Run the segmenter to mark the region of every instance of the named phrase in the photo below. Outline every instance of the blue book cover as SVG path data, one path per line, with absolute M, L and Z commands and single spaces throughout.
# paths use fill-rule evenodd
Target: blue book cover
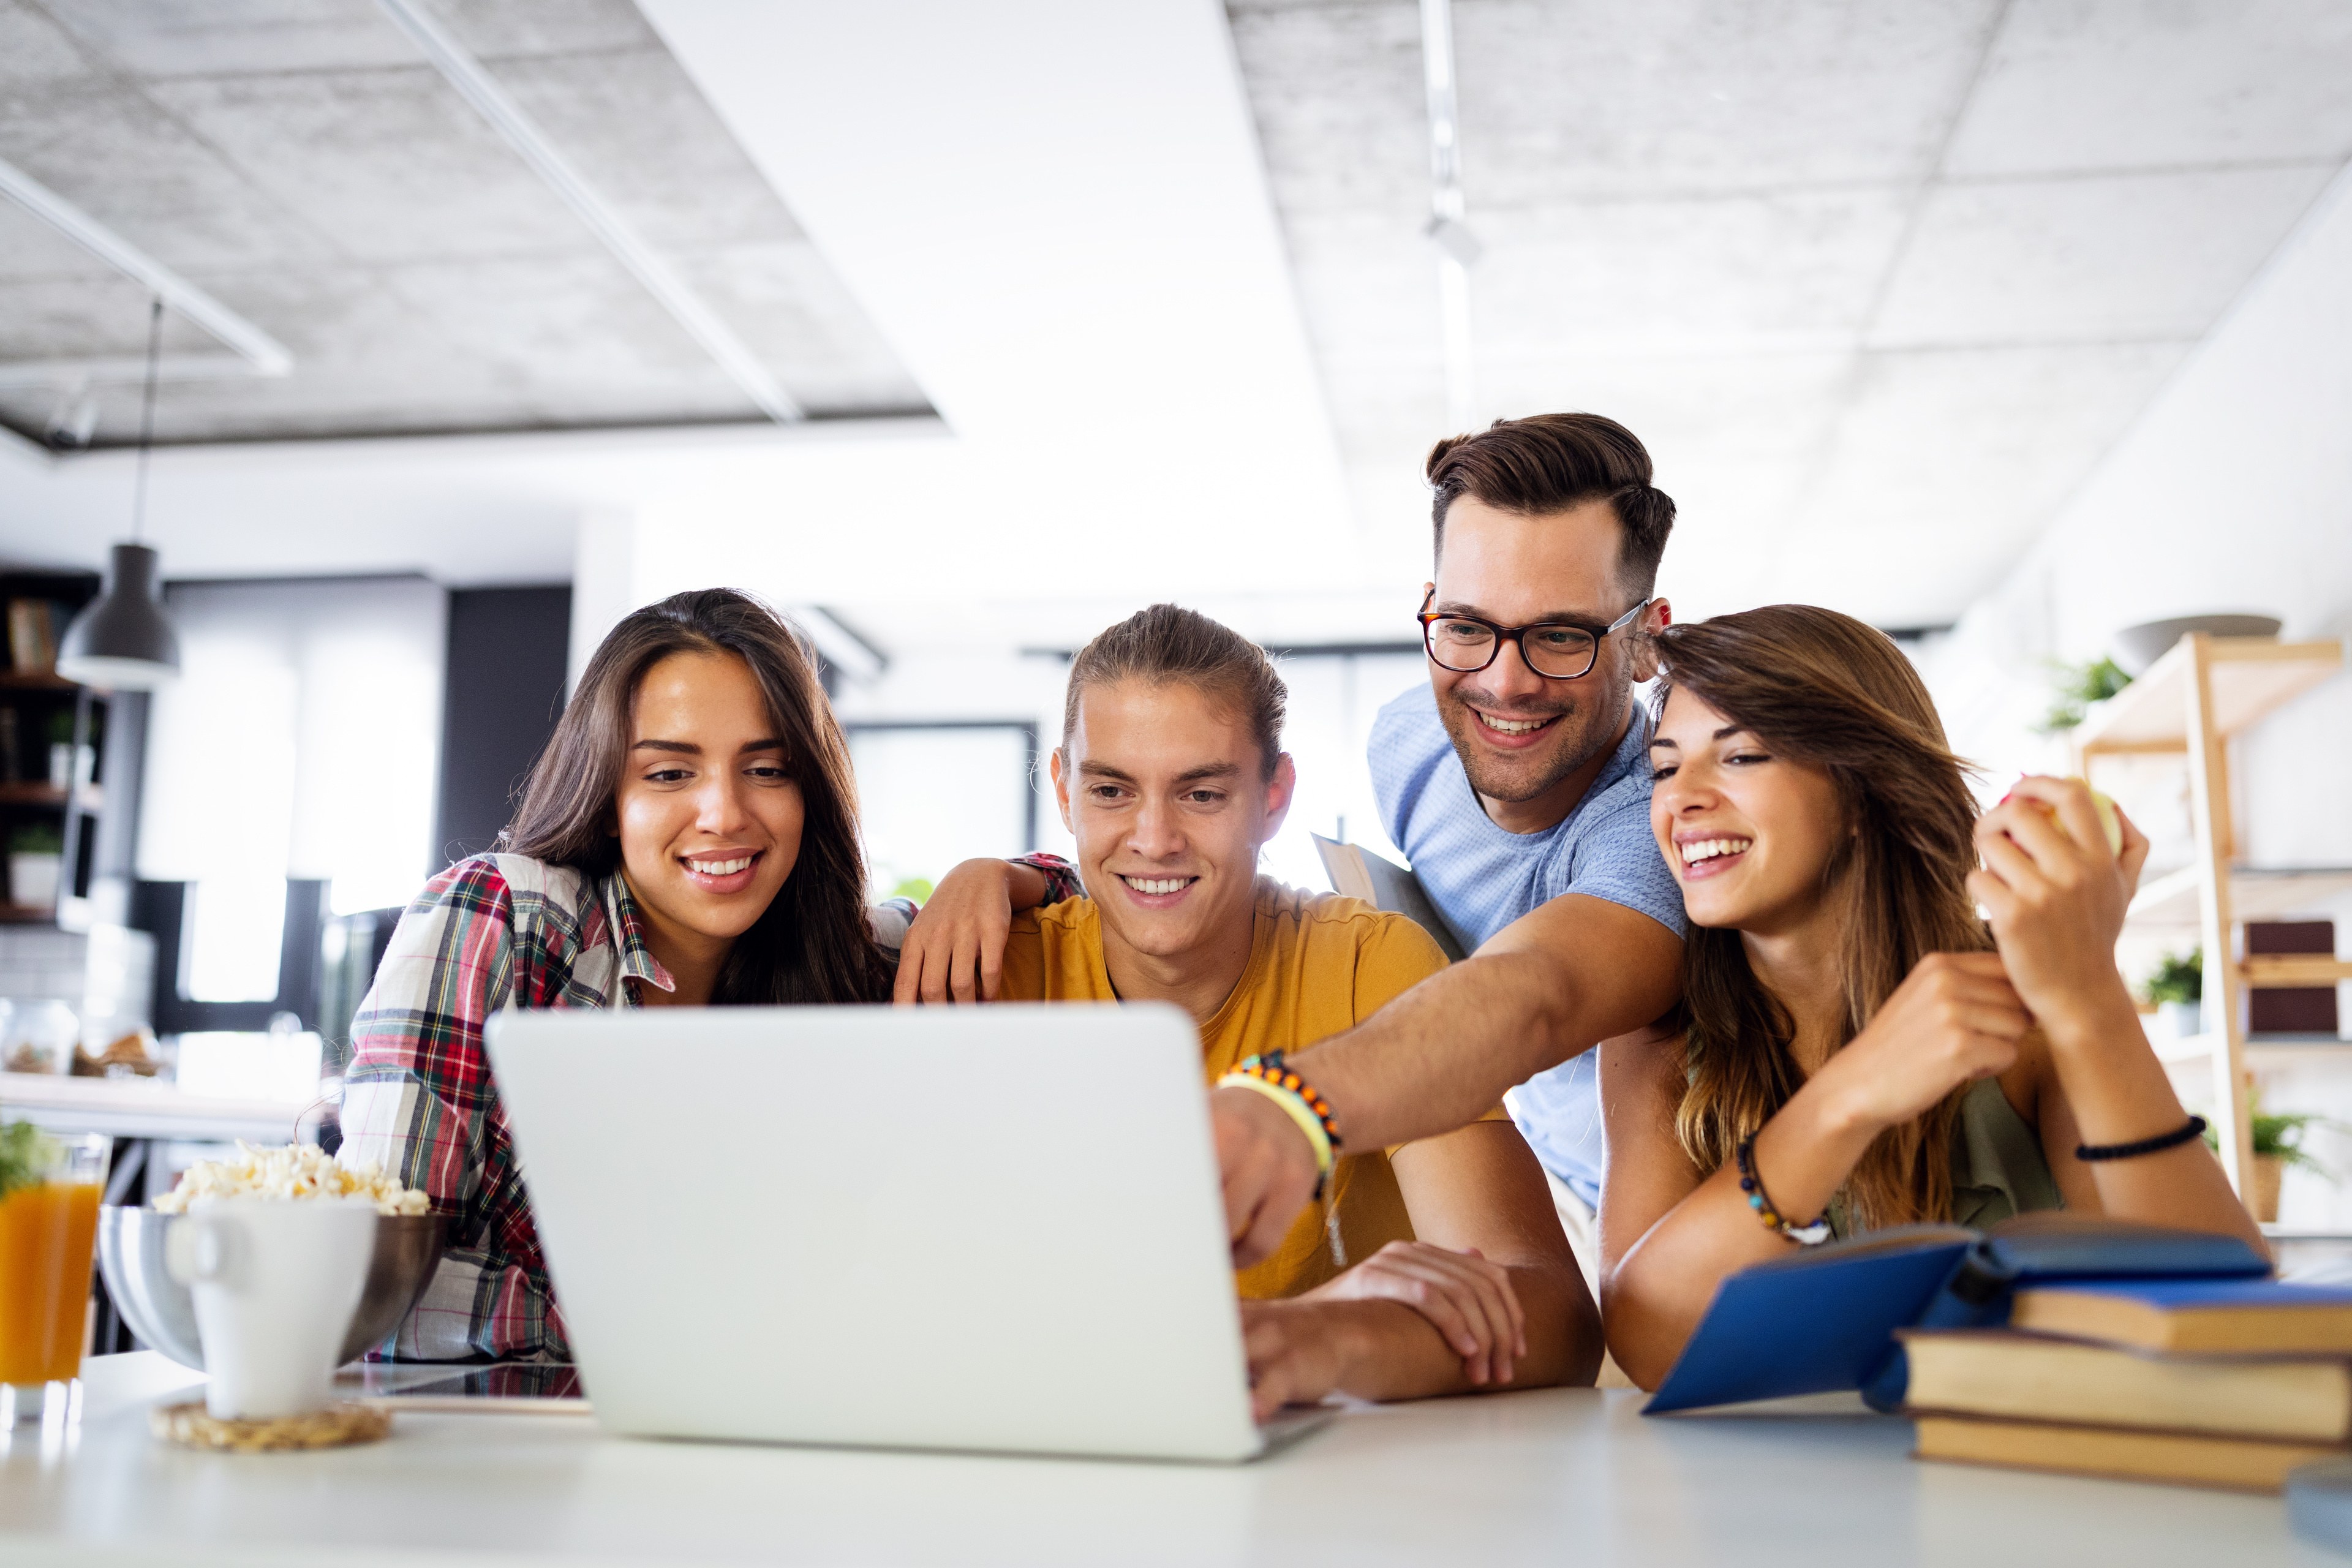
M 1653 1414 L 1787 1396 L 1860 1388 L 1882 1363 L 1895 1330 L 1916 1322 L 1977 1241 L 1972 1232 L 1946 1229 L 1940 1236 L 1832 1257 L 1803 1254 L 1741 1271 L 1724 1279 L 1702 1321 L 1644 1411 Z
M 2077 1289 L 2267 1291 L 2306 1289 L 2271 1282 L 2267 1259 L 2236 1238 L 2049 1213 L 2016 1216 L 1982 1234 L 1948 1225 L 1898 1227 L 1790 1255 L 1727 1277 L 1643 1413 L 1657 1414 L 1808 1394 L 1862 1389 L 1881 1410 L 1899 1405 L 1908 1377 L 1894 1331 L 1899 1328 L 1996 1325 L 2007 1321 L 2012 1289 L 2036 1279 Z

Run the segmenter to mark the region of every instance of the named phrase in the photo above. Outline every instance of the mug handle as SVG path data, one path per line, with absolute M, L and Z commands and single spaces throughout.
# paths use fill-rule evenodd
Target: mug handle
M 234 1249 L 230 1232 L 225 1227 L 197 1215 L 184 1215 L 165 1232 L 165 1269 L 174 1281 L 186 1285 L 221 1280 L 232 1268 Z

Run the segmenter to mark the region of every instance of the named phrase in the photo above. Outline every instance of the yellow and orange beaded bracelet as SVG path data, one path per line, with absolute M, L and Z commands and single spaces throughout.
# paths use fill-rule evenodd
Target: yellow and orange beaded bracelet
M 1247 1058 L 1218 1079 L 1216 1088 L 1239 1087 L 1261 1093 L 1282 1108 L 1300 1128 L 1313 1150 L 1318 1173 L 1314 1196 L 1319 1201 L 1330 1178 L 1342 1141 L 1329 1103 L 1287 1064 L 1278 1050 Z

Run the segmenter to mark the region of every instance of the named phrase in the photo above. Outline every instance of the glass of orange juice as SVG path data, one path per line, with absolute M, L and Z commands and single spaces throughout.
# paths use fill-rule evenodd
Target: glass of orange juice
M 67 1384 L 79 1374 L 86 1336 L 94 1241 L 110 1142 L 102 1136 L 63 1138 L 47 1134 L 25 1122 L 0 1126 L 0 1384 L 9 1387 L 12 1419 L 38 1418 L 51 1384 Z

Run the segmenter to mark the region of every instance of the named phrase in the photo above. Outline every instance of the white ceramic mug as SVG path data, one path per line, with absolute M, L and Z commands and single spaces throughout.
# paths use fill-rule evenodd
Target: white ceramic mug
M 300 1415 L 327 1406 L 343 1341 L 362 1297 L 373 1248 L 377 1211 L 368 1200 L 201 1198 L 167 1232 L 164 1261 L 172 1278 L 189 1286 L 208 1378 L 206 1410 L 217 1419 L 255 1419 Z

